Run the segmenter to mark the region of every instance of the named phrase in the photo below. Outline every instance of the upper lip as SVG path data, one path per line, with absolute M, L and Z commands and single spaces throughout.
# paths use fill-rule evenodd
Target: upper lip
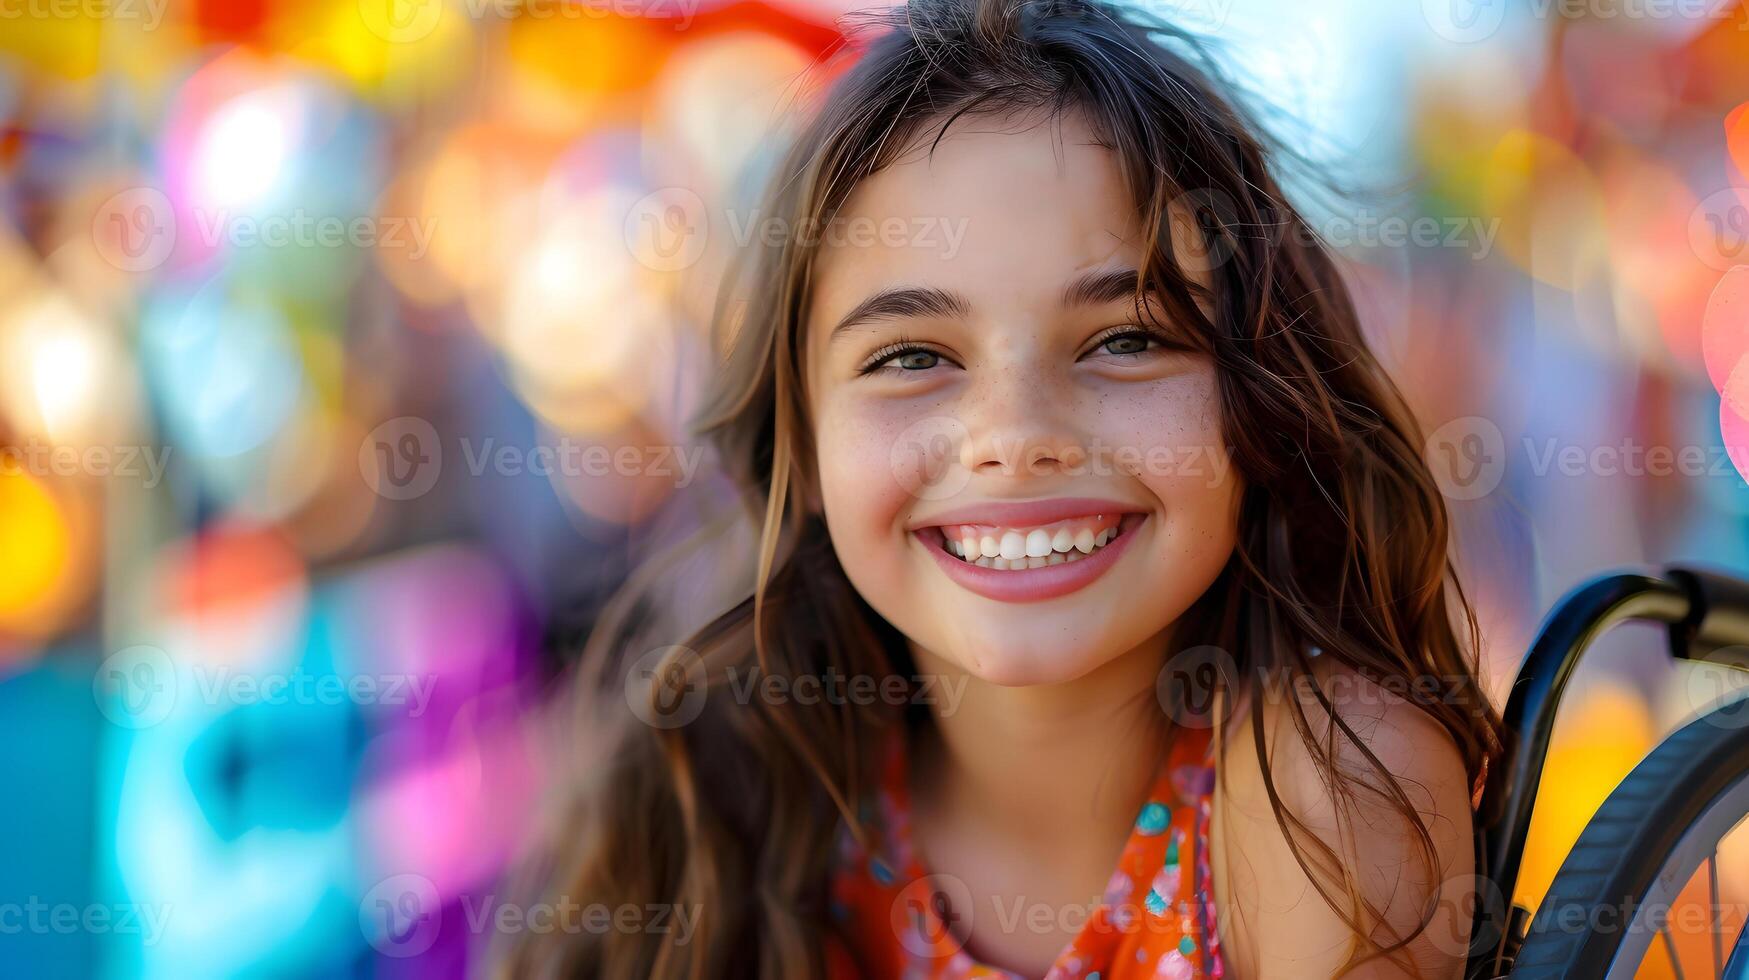
M 949 511 L 917 518 L 910 529 L 955 525 L 985 525 L 1014 528 L 1039 526 L 1073 518 L 1097 515 L 1143 512 L 1146 508 L 1107 499 L 1078 497 L 1065 497 L 1031 501 L 989 502 L 969 505 Z

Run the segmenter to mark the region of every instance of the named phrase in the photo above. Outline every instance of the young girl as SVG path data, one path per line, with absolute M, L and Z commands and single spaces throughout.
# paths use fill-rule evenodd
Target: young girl
M 1455 977 L 1468 947 L 1478 791 L 1502 744 L 1499 719 L 1475 680 L 1475 619 L 1448 563 L 1448 519 L 1406 404 L 1368 350 L 1335 265 L 1271 176 L 1260 137 L 1186 38 L 1098 0 L 916 0 L 888 15 L 779 166 L 765 210 L 791 233 L 764 237 L 722 301 L 723 357 L 701 426 L 744 491 L 761 537 L 750 593 L 681 645 L 650 655 L 626 639 L 650 607 L 625 597 L 584 653 L 592 721 L 617 702 L 624 717 L 611 742 L 580 736 L 575 751 L 598 747 L 548 858 L 545 899 L 628 913 L 608 928 L 530 934 L 503 963 L 508 975 L 638 977 Z

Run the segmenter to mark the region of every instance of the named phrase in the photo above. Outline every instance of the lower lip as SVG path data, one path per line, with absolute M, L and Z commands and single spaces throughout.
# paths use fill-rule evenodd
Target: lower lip
M 1078 591 L 1095 581 L 1115 563 L 1146 519 L 1146 515 L 1135 515 L 1135 520 L 1124 519 L 1123 533 L 1095 552 L 1077 561 L 1020 570 L 1005 570 L 982 567 L 959 559 L 942 549 L 939 528 L 932 528 L 929 537 L 918 536 L 918 542 L 931 554 L 947 576 L 966 589 L 993 600 L 1014 603 L 1045 601 Z

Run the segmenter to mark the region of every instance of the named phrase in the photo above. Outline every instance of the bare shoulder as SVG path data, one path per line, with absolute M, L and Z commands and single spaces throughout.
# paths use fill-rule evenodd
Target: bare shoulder
M 1410 976 L 1411 958 L 1425 978 L 1455 977 L 1461 973 L 1469 926 L 1464 897 L 1474 865 L 1469 783 L 1462 755 L 1446 728 L 1402 692 L 1380 685 L 1339 664 L 1318 661 L 1318 673 L 1293 689 L 1259 692 L 1260 711 L 1243 713 L 1224 734 L 1211 850 L 1222 937 L 1236 979 L 1330 976 L 1364 946 L 1355 935 L 1356 922 L 1379 947 L 1408 941 L 1394 959 L 1375 958 L 1348 975 L 1361 978 Z M 1296 830 L 1283 829 L 1277 808 Z

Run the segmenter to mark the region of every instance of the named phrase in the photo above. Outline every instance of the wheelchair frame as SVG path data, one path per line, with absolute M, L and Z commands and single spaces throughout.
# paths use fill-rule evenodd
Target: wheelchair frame
M 1503 765 L 1488 774 L 1478 823 L 1487 829 L 1478 835 L 1477 876 L 1498 888 L 1499 903 L 1482 902 L 1474 920 L 1468 978 L 1496 978 L 1510 973 L 1533 913 L 1513 901 L 1534 804 L 1544 768 L 1560 698 L 1585 650 L 1603 633 L 1621 623 L 1638 620 L 1665 624 L 1673 657 L 1727 663 L 1749 669 L 1749 648 L 1724 657 L 1728 648 L 1749 645 L 1749 582 L 1721 572 L 1674 564 L 1659 571 L 1621 571 L 1598 576 L 1569 591 L 1552 609 L 1518 672 L 1503 713 L 1508 741 Z

